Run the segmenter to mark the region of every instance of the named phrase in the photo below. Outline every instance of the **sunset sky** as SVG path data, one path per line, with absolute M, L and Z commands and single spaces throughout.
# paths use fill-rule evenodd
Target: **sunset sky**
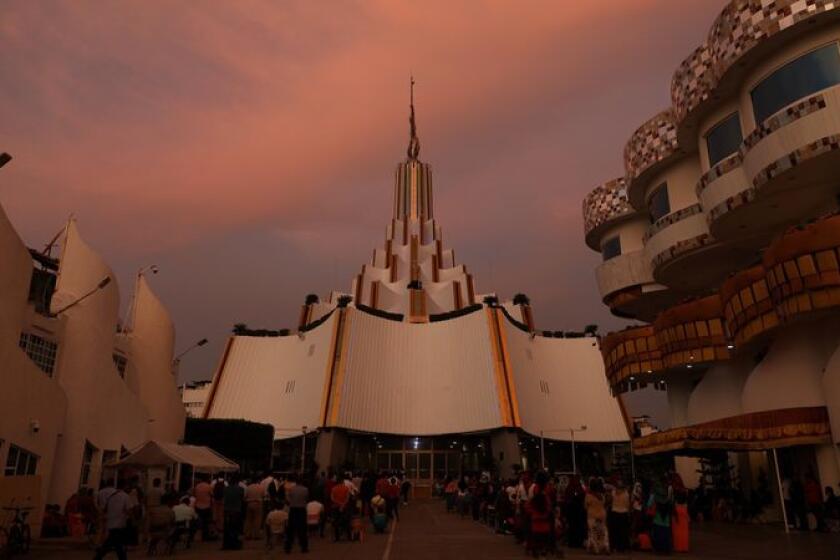
M 562 330 L 597 322 L 603 330 L 622 326 L 600 302 L 592 272 L 600 257 L 583 244 L 581 200 L 596 184 L 622 174 L 622 146 L 636 126 L 669 104 L 668 86 L 675 67 L 702 41 L 724 0 L 607 0 L 532 2 L 324 2 L 238 1 L 73 2 L 4 1 L 0 21 L 0 139 L 15 159 L 0 172 L 0 202 L 28 245 L 42 247 L 74 213 L 83 236 L 113 265 L 126 301 L 134 270 L 155 263 L 162 272 L 149 280 L 176 320 L 179 349 L 204 336 L 212 343 L 192 353 L 182 366 L 183 379 L 210 378 L 232 324 L 271 328 L 294 327 L 305 294 L 350 289 L 351 278 L 382 242 L 391 207 L 393 172 L 407 145 L 408 81 L 413 72 L 422 160 L 434 165 L 436 215 L 457 258 L 476 274 L 476 290 L 508 297 L 522 291 L 532 297 L 538 328 Z

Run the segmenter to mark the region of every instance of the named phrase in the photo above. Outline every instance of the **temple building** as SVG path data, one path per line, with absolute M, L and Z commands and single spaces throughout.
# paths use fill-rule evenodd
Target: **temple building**
M 63 503 L 81 487 L 98 488 L 103 475 L 103 466 L 150 439 L 177 443 L 182 438 L 185 417 L 172 370 L 174 327 L 166 310 L 152 291 L 143 274 L 138 274 L 128 317 L 121 323 L 119 315 L 120 299 L 118 285 L 109 266 L 82 238 L 72 218 L 56 238 L 61 253 L 52 255 L 52 241 L 45 250 L 27 249 L 0 206 L 0 387 L 0 503 L 32 504 L 40 512 L 42 503 Z M 40 515 L 31 520 L 40 525 Z
M 406 160 L 397 166 L 393 191 L 393 214 L 386 228 L 385 240 L 353 279 L 349 293 L 332 292 L 328 297 L 307 296 L 296 332 L 237 329 L 226 345 L 203 413 L 206 418 L 237 418 L 274 425 L 280 456 L 277 468 L 298 468 L 303 452 L 307 467 L 405 470 L 418 492 L 428 492 L 434 479 L 468 470 L 499 468 L 507 473 L 517 465 L 536 467 L 544 460 L 552 468 L 571 470 L 575 448 L 587 466 L 600 471 L 614 467 L 628 440 L 628 425 L 617 400 L 609 393 L 596 337 L 536 331 L 528 298 L 522 295 L 501 304 L 495 294 L 478 294 L 469 268 L 456 260 L 454 251 L 444 245 L 441 226 L 435 221 L 432 166 L 420 160 L 412 99 L 410 141 Z M 297 459 L 283 462 L 283 455 L 298 452 Z M 539 434 L 547 441 L 540 455 Z
M 755 487 L 762 471 L 770 479 L 777 495 L 782 478 L 815 475 L 823 486 L 835 487 L 840 479 L 840 272 L 840 216 L 838 212 L 840 148 L 840 4 L 821 0 L 732 0 L 717 17 L 707 37 L 677 68 L 670 85 L 672 105 L 637 128 L 624 148 L 624 175 L 600 185 L 583 200 L 586 245 L 604 256 L 595 276 L 603 301 L 615 315 L 643 323 L 605 336 L 601 349 L 610 386 L 616 395 L 648 387 L 667 391 L 672 427 L 632 440 L 636 454 L 675 454 L 688 484 L 697 485 L 696 462 L 722 461 L 746 492 Z

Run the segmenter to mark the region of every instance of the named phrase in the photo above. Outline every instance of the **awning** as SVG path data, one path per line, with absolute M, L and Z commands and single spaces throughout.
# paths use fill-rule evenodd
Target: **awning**
M 802 407 L 750 413 L 699 424 L 672 429 L 633 439 L 634 454 L 641 455 L 688 449 L 713 449 L 737 451 L 750 450 L 762 450 L 799 445 L 830 443 L 831 435 L 828 413 L 826 407 Z
M 150 440 L 134 450 L 124 458 L 104 466 L 111 468 L 116 467 L 149 468 L 154 467 L 164 467 L 178 463 L 191 465 L 195 471 L 210 472 L 233 472 L 239 470 L 239 466 L 235 463 L 208 447 L 161 442 Z

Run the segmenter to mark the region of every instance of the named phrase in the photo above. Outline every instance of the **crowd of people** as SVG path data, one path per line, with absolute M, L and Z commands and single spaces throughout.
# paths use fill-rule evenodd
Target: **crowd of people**
M 612 551 L 623 552 L 633 549 L 650 550 L 660 553 L 687 552 L 689 545 L 688 493 L 679 475 L 673 472 L 652 484 L 637 482 L 630 489 L 620 477 L 593 477 L 584 483 L 577 475 L 552 477 L 542 471 L 533 474 L 526 471 L 507 481 L 495 478 L 486 473 L 445 479 L 435 490 L 444 498 L 447 510 L 492 525 L 497 533 L 510 534 L 534 557 L 561 553 L 564 548 L 584 548 L 594 554 L 608 554 Z
M 154 479 L 148 491 L 143 492 L 139 479 L 133 478 L 116 485 L 113 480 L 104 481 L 98 493 L 84 488 L 69 498 L 63 516 L 58 506 L 48 508 L 43 524 L 45 536 L 84 535 L 98 536 L 95 558 L 99 559 L 112 551 L 123 560 L 129 548 L 144 545 L 149 556 L 161 551 L 170 553 L 180 544 L 189 549 L 197 535 L 204 542 L 221 541 L 222 550 L 242 549 L 244 540 L 264 539 L 266 550 L 281 545 L 289 553 L 296 544 L 303 553 L 308 551 L 310 537 L 325 538 L 329 526 L 332 540 L 363 541 L 368 524 L 377 533 L 385 533 L 391 520 L 399 518 L 399 505 L 408 503 L 412 486 L 402 473 L 347 473 L 340 475 L 323 473 L 304 479 L 294 474 L 267 473 L 261 476 L 198 476 L 195 484 L 188 492 L 178 493 L 172 485 L 164 486 L 159 478 Z
M 408 504 L 412 485 L 402 472 L 349 472 L 339 475 L 324 472 L 306 478 L 269 472 L 261 476 L 199 476 L 191 490 L 179 492 L 155 478 L 145 493 L 137 476 L 115 485 L 113 480 L 104 482 L 98 493 L 83 488 L 68 500 L 63 515 L 58 505 L 48 505 L 43 524 L 44 536 L 99 535 L 96 559 L 114 550 L 119 558 L 125 558 L 127 547 L 145 545 L 149 555 L 161 550 L 171 552 L 180 544 L 189 548 L 198 534 L 203 542 L 220 541 L 222 550 L 240 550 L 244 540 L 264 539 L 267 550 L 281 545 L 290 553 L 296 543 L 301 551 L 308 551 L 310 537 L 324 538 L 329 527 L 332 540 L 363 541 L 368 526 L 376 533 L 385 533 L 391 520 L 398 520 L 401 505 Z M 559 553 L 565 548 L 584 548 L 595 555 L 637 549 L 665 553 L 689 551 L 689 522 L 703 520 L 754 521 L 773 500 L 764 476 L 748 498 L 737 499 L 742 493 L 734 490 L 729 494 L 711 491 L 703 485 L 688 491 L 679 475 L 671 471 L 655 481 L 640 481 L 628 486 L 621 477 L 592 477 L 585 481 L 575 475 L 550 476 L 546 471 L 522 471 L 506 481 L 485 472 L 437 480 L 432 492 L 444 499 L 446 510 L 491 525 L 499 534 L 510 534 L 533 556 Z M 804 530 L 840 531 L 840 500 L 830 486 L 823 493 L 812 474 L 802 478 L 786 477 L 781 490 L 791 526 Z

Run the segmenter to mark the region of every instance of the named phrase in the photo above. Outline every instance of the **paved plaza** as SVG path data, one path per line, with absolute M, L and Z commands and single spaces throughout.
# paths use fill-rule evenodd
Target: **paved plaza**
M 392 533 L 381 535 L 368 533 L 363 543 L 333 542 L 328 538 L 311 540 L 309 558 L 331 560 L 381 559 L 386 560 L 503 560 L 526 558 L 524 548 L 515 544 L 513 537 L 498 535 L 484 525 L 446 513 L 442 503 L 436 500 L 426 500 L 413 503 L 401 510 L 401 520 Z M 746 560 L 806 559 L 840 559 L 840 535 L 797 533 L 786 535 L 777 527 L 767 526 L 706 524 L 692 527 L 692 553 L 672 556 L 687 559 Z M 260 559 L 286 557 L 281 548 L 266 552 L 261 541 L 247 541 L 245 549 L 234 552 L 218 550 L 219 543 L 196 543 L 191 550 L 178 550 L 172 557 L 227 559 L 249 558 Z M 73 543 L 47 541 L 36 546 L 30 555 L 32 559 L 60 558 L 64 560 L 88 559 L 93 556 L 90 550 Z M 658 558 L 651 553 L 634 552 L 628 555 L 613 554 L 612 558 Z M 566 549 L 566 558 L 592 558 L 585 551 Z M 129 558 L 145 557 L 143 552 L 136 550 L 129 553 Z M 302 556 L 296 549 L 292 555 Z

